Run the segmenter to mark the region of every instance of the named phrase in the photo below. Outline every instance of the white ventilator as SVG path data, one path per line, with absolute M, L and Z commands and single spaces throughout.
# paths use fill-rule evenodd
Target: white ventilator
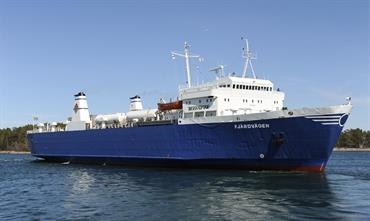
M 143 110 L 143 106 L 142 103 L 140 96 L 136 95 L 136 96 L 130 98 L 130 104 L 129 111 L 134 111 Z
M 72 117 L 71 122 L 67 123 L 66 130 L 83 130 L 89 128 L 91 124 L 90 114 L 89 113 L 87 101 L 86 96 L 84 92 L 79 92 L 78 94 L 74 95 L 75 97 L 75 101 L 74 103 Z

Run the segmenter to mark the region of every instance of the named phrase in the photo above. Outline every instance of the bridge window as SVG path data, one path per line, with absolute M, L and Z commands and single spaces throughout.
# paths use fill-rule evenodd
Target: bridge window
M 193 118 L 193 113 L 189 112 L 191 113 L 184 113 L 184 118 Z
M 193 117 L 204 117 L 204 111 L 199 111 L 201 112 L 195 112 L 195 116 Z
M 230 88 L 230 84 L 228 84 L 227 87 Z
M 235 84 L 233 84 L 233 89 L 235 89 Z
M 216 111 L 207 111 L 206 113 L 206 117 L 215 116 L 216 116 Z

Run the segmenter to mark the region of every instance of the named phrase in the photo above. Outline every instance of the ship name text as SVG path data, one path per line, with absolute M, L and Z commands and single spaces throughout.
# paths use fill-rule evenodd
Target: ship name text
M 236 124 L 234 125 L 234 129 L 261 129 L 270 128 L 270 124 L 264 123 L 256 123 L 252 124 Z

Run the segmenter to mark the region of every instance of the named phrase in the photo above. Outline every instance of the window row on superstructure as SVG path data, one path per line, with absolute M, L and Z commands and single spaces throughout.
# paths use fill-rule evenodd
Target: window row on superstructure
M 228 98 L 224 98 L 225 103 L 226 102 L 230 102 L 230 99 Z M 248 100 L 249 99 L 243 99 L 242 102 L 244 103 L 248 103 Z M 250 99 L 249 101 L 252 103 L 254 103 L 255 100 L 254 99 Z M 262 100 L 257 100 L 256 99 L 257 103 L 262 103 Z M 275 101 L 274 100 L 274 104 L 277 104 L 279 102 Z
M 211 103 L 215 100 L 212 98 L 208 98 L 206 99 L 199 99 L 198 102 L 200 105 L 203 101 L 203 103 Z M 192 104 L 192 101 L 190 100 L 185 100 L 185 102 L 183 103 L 188 104 Z M 193 100 L 194 104 L 195 103 L 197 102 Z
M 216 116 L 216 111 L 198 111 L 196 112 L 190 112 L 184 113 L 184 118 L 190 118 L 207 117 L 211 117 Z
M 243 103 L 248 103 L 248 99 L 243 99 Z M 257 103 L 262 103 L 262 100 L 257 100 Z M 251 99 L 251 103 L 254 103 L 254 99 Z
M 247 85 L 239 84 L 232 84 L 232 86 L 229 84 L 222 84 L 220 85 L 219 86 L 219 87 L 224 88 L 228 88 L 232 87 L 234 89 L 250 90 L 267 91 L 272 91 L 272 87 L 260 86 Z

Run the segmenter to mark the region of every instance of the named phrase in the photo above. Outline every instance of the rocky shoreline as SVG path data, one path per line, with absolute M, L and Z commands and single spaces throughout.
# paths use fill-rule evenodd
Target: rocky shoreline
M 30 154 L 30 152 L 28 151 L 0 151 L 0 154 Z
M 352 151 L 355 152 L 370 151 L 370 148 L 334 148 L 334 151 L 343 152 L 347 151 L 350 152 Z

